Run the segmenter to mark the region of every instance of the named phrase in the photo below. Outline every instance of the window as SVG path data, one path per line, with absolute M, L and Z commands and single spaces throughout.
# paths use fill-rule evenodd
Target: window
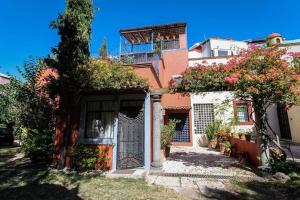
M 277 44 L 280 44 L 281 42 L 280 38 L 277 38 L 276 41 Z
M 234 101 L 234 114 L 240 126 L 241 125 L 252 125 L 253 123 L 253 121 L 251 119 L 251 105 L 250 101 Z
M 89 101 L 91 102 L 87 102 L 86 109 L 86 120 L 85 133 L 84 135 L 85 139 L 112 139 L 113 137 L 114 119 L 113 102 L 111 101 Z
M 194 133 L 197 134 L 204 134 L 205 127 L 209 124 L 214 121 L 214 109 L 213 104 L 195 104 L 193 105 L 194 113 Z
M 228 51 L 226 50 L 218 50 L 218 56 L 228 56 Z

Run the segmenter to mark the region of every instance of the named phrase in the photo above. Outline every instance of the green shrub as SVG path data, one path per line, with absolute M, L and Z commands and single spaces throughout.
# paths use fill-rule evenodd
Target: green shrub
M 233 145 L 228 141 L 225 141 L 224 144 L 225 149 L 231 149 Z
M 217 136 L 217 134 L 221 127 L 222 121 L 218 120 L 216 120 L 206 126 L 205 129 L 205 133 L 209 141 L 210 140 L 215 140 Z
M 177 122 L 178 124 L 180 121 L 175 119 L 171 119 L 167 124 L 162 127 L 161 144 L 161 148 L 163 148 L 168 145 L 170 145 L 172 141 L 175 134 Z
M 22 144 L 21 146 L 27 156 L 34 161 L 46 161 L 50 162 L 53 154 L 53 131 L 51 131 L 43 130 L 39 131 L 35 129 L 23 128 L 21 129 L 22 139 Z
M 278 158 L 272 156 L 270 159 L 270 164 L 271 168 L 274 173 L 277 172 L 282 172 L 286 174 L 288 174 L 294 172 L 300 173 L 300 170 L 295 163 L 290 162 L 282 159 Z
M 73 168 L 79 171 L 93 170 L 97 169 L 101 169 L 105 170 L 107 166 L 107 163 L 109 159 L 107 156 L 108 148 L 106 148 L 103 150 L 84 145 L 78 145 L 75 149 L 73 153 Z

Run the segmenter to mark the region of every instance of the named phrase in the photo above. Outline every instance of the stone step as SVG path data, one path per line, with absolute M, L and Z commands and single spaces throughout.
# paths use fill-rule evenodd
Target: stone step
M 163 172 L 151 171 L 150 170 L 149 175 L 156 176 L 174 177 L 186 177 L 195 178 L 212 179 L 226 179 L 239 178 L 255 180 L 260 178 L 259 177 L 249 176 L 245 176 L 241 175 L 237 176 L 238 175 L 233 175 L 215 174 L 200 174 L 182 173 L 171 173 Z

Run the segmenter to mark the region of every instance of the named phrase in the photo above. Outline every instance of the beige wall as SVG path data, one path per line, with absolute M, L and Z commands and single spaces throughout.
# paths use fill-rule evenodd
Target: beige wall
M 288 112 L 289 121 L 290 125 L 292 140 L 293 142 L 298 143 L 300 144 L 300 106 L 293 106 Z

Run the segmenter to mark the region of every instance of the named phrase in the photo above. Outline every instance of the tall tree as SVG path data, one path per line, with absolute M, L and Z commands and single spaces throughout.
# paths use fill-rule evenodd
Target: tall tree
M 51 23 L 51 27 L 57 29 L 61 39 L 57 47 L 52 50 L 54 56 L 48 59 L 48 65 L 56 68 L 59 76 L 57 82 L 53 83 L 54 93 L 56 92 L 60 99 L 59 111 L 57 117 L 57 123 L 59 127 L 56 132 L 56 138 L 60 138 L 55 143 L 55 149 L 58 161 L 57 165 L 60 168 L 65 167 L 66 163 L 65 160 L 67 151 L 70 147 L 71 133 L 77 130 L 77 127 L 73 125 L 76 117 L 75 114 L 78 110 L 78 106 L 82 89 L 88 84 L 87 70 L 84 69 L 89 64 L 90 54 L 89 48 L 91 33 L 91 28 L 93 17 L 93 13 L 92 0 L 66 0 L 66 8 L 63 14 L 59 15 L 56 21 Z
M 107 46 L 106 37 L 104 37 L 102 45 L 100 49 L 99 50 L 99 55 L 101 59 L 106 59 L 108 57 Z

